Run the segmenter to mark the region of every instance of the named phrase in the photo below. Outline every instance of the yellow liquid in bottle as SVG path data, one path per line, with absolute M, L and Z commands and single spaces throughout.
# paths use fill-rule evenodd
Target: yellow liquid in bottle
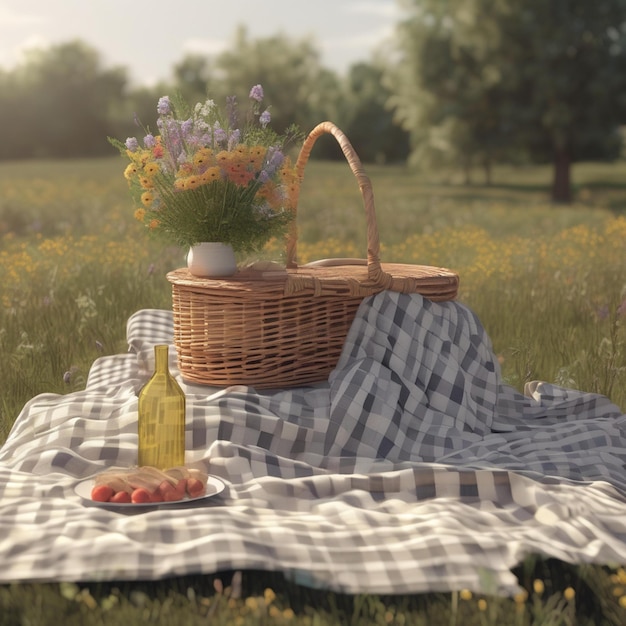
M 155 373 L 139 393 L 138 404 L 138 465 L 155 467 L 161 469 L 184 465 L 185 459 L 185 395 L 175 379 L 170 375 L 168 367 L 168 345 L 156 345 L 155 350 Z

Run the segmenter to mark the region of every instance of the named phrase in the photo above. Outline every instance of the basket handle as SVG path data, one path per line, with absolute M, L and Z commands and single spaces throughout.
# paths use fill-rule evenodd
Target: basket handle
M 376 218 L 373 191 L 370 179 L 365 173 L 361 162 L 345 134 L 334 124 L 328 120 L 317 125 L 307 136 L 300 151 L 296 164 L 296 170 L 299 182 L 293 209 L 294 215 L 288 234 L 286 250 L 287 254 L 287 268 L 293 269 L 298 267 L 296 262 L 297 242 L 297 234 L 296 217 L 300 188 L 304 175 L 304 170 L 314 144 L 319 137 L 325 134 L 331 134 L 337 140 L 352 171 L 358 182 L 365 208 L 367 229 L 367 256 L 368 282 L 387 288 L 391 286 L 393 278 L 382 269 L 379 257 L 380 248 L 379 235 Z M 346 260 L 348 264 L 354 264 L 354 260 Z

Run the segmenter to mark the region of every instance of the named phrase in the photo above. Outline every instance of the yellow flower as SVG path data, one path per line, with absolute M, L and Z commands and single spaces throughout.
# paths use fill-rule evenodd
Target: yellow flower
M 545 586 L 542 580 L 540 579 L 535 579 L 533 583 L 533 588 L 536 594 L 541 595 L 542 595 L 545 590 Z
M 187 189 L 194 189 L 200 186 L 201 182 L 200 176 L 192 175 L 185 179 L 185 184 L 184 188 Z
M 266 154 L 266 148 L 263 146 L 253 146 L 249 148 L 247 159 L 247 162 L 252 165 L 256 170 L 260 169 L 263 163 L 263 160 Z
M 212 154 L 212 150 L 209 148 L 201 148 L 194 154 L 193 159 L 193 163 L 196 167 L 208 164 L 210 162 Z
M 486 611 L 487 607 L 487 602 L 484 598 L 480 598 L 477 603 L 478 609 L 482 612 Z
M 216 156 L 216 160 L 219 165 L 223 166 L 229 163 L 232 159 L 232 155 L 230 152 L 226 151 L 220 151 Z
M 150 230 L 154 230 L 158 227 L 160 223 L 158 219 L 152 219 L 149 224 L 149 228 Z
M 174 183 L 174 187 L 176 190 L 181 191 L 185 189 L 186 187 L 186 178 L 177 178 Z
M 153 204 L 154 198 L 153 192 L 147 191 L 141 195 L 141 201 L 144 206 L 149 207 Z
M 137 208 L 134 214 L 135 219 L 139 221 L 143 221 L 144 220 L 146 211 L 142 208 Z
M 276 596 L 274 591 L 270 588 L 266 588 L 264 591 L 264 599 L 266 604 L 269 605 L 275 600 Z
M 239 144 L 235 147 L 234 151 L 235 155 L 239 158 L 243 160 L 246 160 L 248 156 L 249 152 L 249 148 L 244 144 Z
M 128 180 L 130 180 L 137 174 L 138 170 L 137 165 L 133 163 L 129 163 L 125 169 L 124 173 L 124 177 Z
M 207 169 L 204 173 L 200 175 L 201 181 L 202 179 L 203 184 L 207 184 L 215 181 L 221 179 L 221 169 L 217 166 L 212 166 Z
M 149 162 L 145 165 L 144 170 L 145 174 L 149 177 L 151 177 L 158 173 L 160 170 L 160 168 L 158 164 L 154 162 Z
M 575 590 L 571 587 L 567 587 L 564 591 L 563 593 L 564 597 L 567 601 L 572 601 L 575 597 Z
M 140 176 L 139 180 L 141 187 L 145 189 L 149 189 L 154 187 L 154 184 L 151 178 L 146 176 Z
M 528 592 L 524 589 L 523 589 L 516 594 L 515 593 L 514 600 L 516 604 L 524 604 L 526 601 L 528 597 Z
M 472 599 L 472 593 L 469 589 L 464 589 L 460 591 L 459 596 L 462 600 L 468 601 Z

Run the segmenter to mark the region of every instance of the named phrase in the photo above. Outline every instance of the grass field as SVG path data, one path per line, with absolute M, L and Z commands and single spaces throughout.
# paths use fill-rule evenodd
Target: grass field
M 495 169 L 493 186 L 463 186 L 451 175 L 426 176 L 401 167 L 367 167 L 375 193 L 382 260 L 451 267 L 461 275 L 460 299 L 477 313 L 491 338 L 506 381 L 522 391 L 525 382 L 538 379 L 605 394 L 626 411 L 626 162 L 612 165 L 582 164 L 574 169 L 576 204 L 566 207 L 547 204 L 548 168 Z M 83 388 L 90 365 L 99 355 L 126 352 L 125 323 L 130 314 L 141 308 L 170 308 L 170 287 L 164 273 L 184 263 L 184 252 L 148 239 L 134 220 L 119 159 L 0 164 L 0 444 L 26 401 L 41 392 L 65 393 Z M 0 624 L 48 624 L 63 614 L 67 624 L 147 623 L 180 624 L 210 623 L 387 624 L 574 624 L 574 612 L 579 624 L 621 624 L 626 616 L 626 573 L 617 566 L 574 568 L 530 557 L 519 568 L 529 596 L 515 599 L 470 598 L 467 594 L 384 598 L 350 598 L 298 588 L 275 575 L 243 572 L 243 597 L 237 598 L 226 574 L 223 581 L 192 577 L 143 585 L 20 585 L 0 587 Z M 300 262 L 334 256 L 365 256 L 366 228 L 358 186 L 346 164 L 310 162 L 308 166 L 298 211 Z M 267 250 L 267 257 L 281 258 L 281 246 L 276 243 Z

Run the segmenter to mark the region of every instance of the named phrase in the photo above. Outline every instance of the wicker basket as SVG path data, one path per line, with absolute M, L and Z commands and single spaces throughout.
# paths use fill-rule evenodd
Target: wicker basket
M 295 220 L 287 241 L 287 269 L 275 271 L 242 271 L 227 279 L 209 279 L 193 277 L 186 268 L 172 271 L 166 276 L 172 285 L 174 340 L 181 374 L 186 381 L 223 387 L 236 384 L 251 385 L 257 388 L 285 388 L 324 381 L 335 366 L 356 311 L 364 297 L 387 289 L 407 293 L 419 293 L 435 301 L 451 300 L 457 295 L 459 279 L 456 273 L 443 268 L 379 262 L 379 241 L 372 187 L 353 148 L 343 132 L 330 122 L 322 122 L 306 138 L 295 167 L 301 180 L 313 145 L 322 134 L 329 133 L 336 138 L 360 187 L 367 218 L 367 259 L 328 259 L 300 266 L 296 263 L 297 234 Z

